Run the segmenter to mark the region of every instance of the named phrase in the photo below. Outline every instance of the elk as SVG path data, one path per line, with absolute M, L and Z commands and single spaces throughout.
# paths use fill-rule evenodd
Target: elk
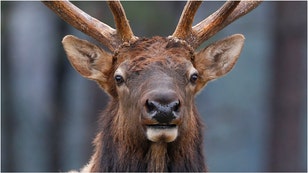
M 151 38 L 143 38 L 135 36 L 132 31 L 123 8 L 119 1 L 107 1 L 108 5 L 113 13 L 116 29 L 111 27 L 88 15 L 68 1 L 52 1 L 43 3 L 68 23 L 98 41 L 109 49 L 109 52 L 89 42 L 70 35 L 64 37 L 62 42 L 68 58 L 73 67 L 84 77 L 96 81 L 101 88 L 110 96 L 109 104 L 105 110 L 100 116 L 98 133 L 94 141 L 95 149 L 90 161 L 80 172 L 125 171 L 207 171 L 203 150 L 203 124 L 194 102 L 194 97 L 208 82 L 223 76 L 231 70 L 238 59 L 244 43 L 244 35 L 236 34 L 211 44 L 200 51 L 195 51 L 199 46 L 219 31 L 235 20 L 251 11 L 259 5 L 261 1 L 228 1 L 214 13 L 196 25 L 192 26 L 195 14 L 202 1 L 187 1 L 174 33 L 167 37 L 156 36 Z

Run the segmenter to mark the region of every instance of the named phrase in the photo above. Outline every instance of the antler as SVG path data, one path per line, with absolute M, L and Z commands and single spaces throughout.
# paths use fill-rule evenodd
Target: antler
M 192 32 L 192 25 L 194 18 L 195 14 L 197 11 L 202 2 L 203 1 L 188 1 L 185 6 L 180 18 L 179 22 L 173 35 L 174 36 L 178 38 L 184 39 L 191 36 Z
M 97 40 L 101 43 L 107 47 L 112 51 L 113 51 L 120 45 L 125 42 L 130 42 L 136 40 L 137 38 L 133 33 L 131 29 L 123 8 L 119 1 L 109 1 L 108 4 L 113 14 L 117 30 L 116 30 L 104 23 L 90 16 L 68 1 L 44 1 L 43 3 L 65 21 L 77 29 Z
M 228 1 L 219 9 L 214 13 L 196 25 L 192 26 L 193 19 L 197 10 L 201 3 L 200 1 L 188 1 L 185 6 L 178 24 L 175 31 L 172 36 L 178 38 L 185 40 L 193 47 L 196 48 L 202 44 L 205 41 L 235 20 L 251 11 L 259 5 L 263 1 Z
M 110 8 L 114 17 L 115 22 L 117 30 L 118 35 L 120 36 L 121 42 L 128 42 L 132 40 L 134 40 L 138 37 L 135 37 L 131 29 L 123 8 L 120 2 L 118 1 L 114 1 L 108 1 L 109 8 Z

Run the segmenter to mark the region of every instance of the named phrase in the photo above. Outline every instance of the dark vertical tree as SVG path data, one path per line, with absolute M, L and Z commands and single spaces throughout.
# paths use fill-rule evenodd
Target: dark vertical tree
M 303 153 L 307 153 L 302 148 L 306 148 L 302 139 L 305 131 L 302 126 L 302 123 L 306 124 L 305 114 L 306 110 L 306 99 L 307 94 L 306 81 L 307 77 L 306 72 L 307 56 L 306 52 L 307 26 L 307 10 L 306 12 L 307 2 L 293 2 L 280 2 L 276 3 L 276 17 L 273 21 L 275 24 L 274 33 L 274 43 L 275 47 L 272 64 L 273 68 L 272 103 L 272 115 L 270 125 L 272 132 L 270 136 L 270 147 L 269 149 L 270 161 L 268 166 L 270 171 L 304 171 L 306 168 L 306 161 L 304 160 Z

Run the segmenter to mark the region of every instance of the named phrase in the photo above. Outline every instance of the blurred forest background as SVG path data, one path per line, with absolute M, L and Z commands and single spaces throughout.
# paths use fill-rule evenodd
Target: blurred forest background
M 235 33 L 243 33 L 246 38 L 244 49 L 236 66 L 228 75 L 209 84 L 197 97 L 197 105 L 206 125 L 205 134 L 205 153 L 210 171 L 307 171 L 307 2 L 271 2 L 267 1 L 217 34 L 202 46 Z M 93 149 L 91 143 L 96 132 L 98 115 L 104 108 L 108 100 L 107 96 L 94 82 L 84 79 L 70 66 L 60 42 L 64 36 L 70 34 L 95 42 L 95 41 L 64 22 L 40 2 L 11 2 L 1 1 L 1 171 L 65 171 L 81 168 L 89 159 Z M 173 33 L 185 3 L 173 1 L 139 2 L 122 2 L 135 35 L 149 37 L 156 35 L 167 36 Z M 105 2 L 75 2 L 73 3 L 91 15 L 114 27 L 112 16 Z M 196 24 L 220 7 L 224 2 L 210 2 L 202 3 L 195 19 Z

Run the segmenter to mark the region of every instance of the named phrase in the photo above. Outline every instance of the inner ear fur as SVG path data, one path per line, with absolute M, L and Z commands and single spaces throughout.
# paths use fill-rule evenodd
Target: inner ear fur
M 104 82 L 108 80 L 108 73 L 112 67 L 112 55 L 95 45 L 85 40 L 83 40 L 71 35 L 68 35 L 63 38 L 62 43 L 63 45 L 68 58 L 73 67 L 83 76 L 89 79 L 95 80 L 100 82 Z
M 196 90 L 198 91 L 205 86 L 207 82 L 220 77 L 228 73 L 234 66 L 240 54 L 244 44 L 245 37 L 240 34 L 236 34 L 231 36 L 224 39 L 218 41 L 210 45 L 199 52 L 197 52 L 194 64 L 199 73 L 200 79 L 198 82 Z

